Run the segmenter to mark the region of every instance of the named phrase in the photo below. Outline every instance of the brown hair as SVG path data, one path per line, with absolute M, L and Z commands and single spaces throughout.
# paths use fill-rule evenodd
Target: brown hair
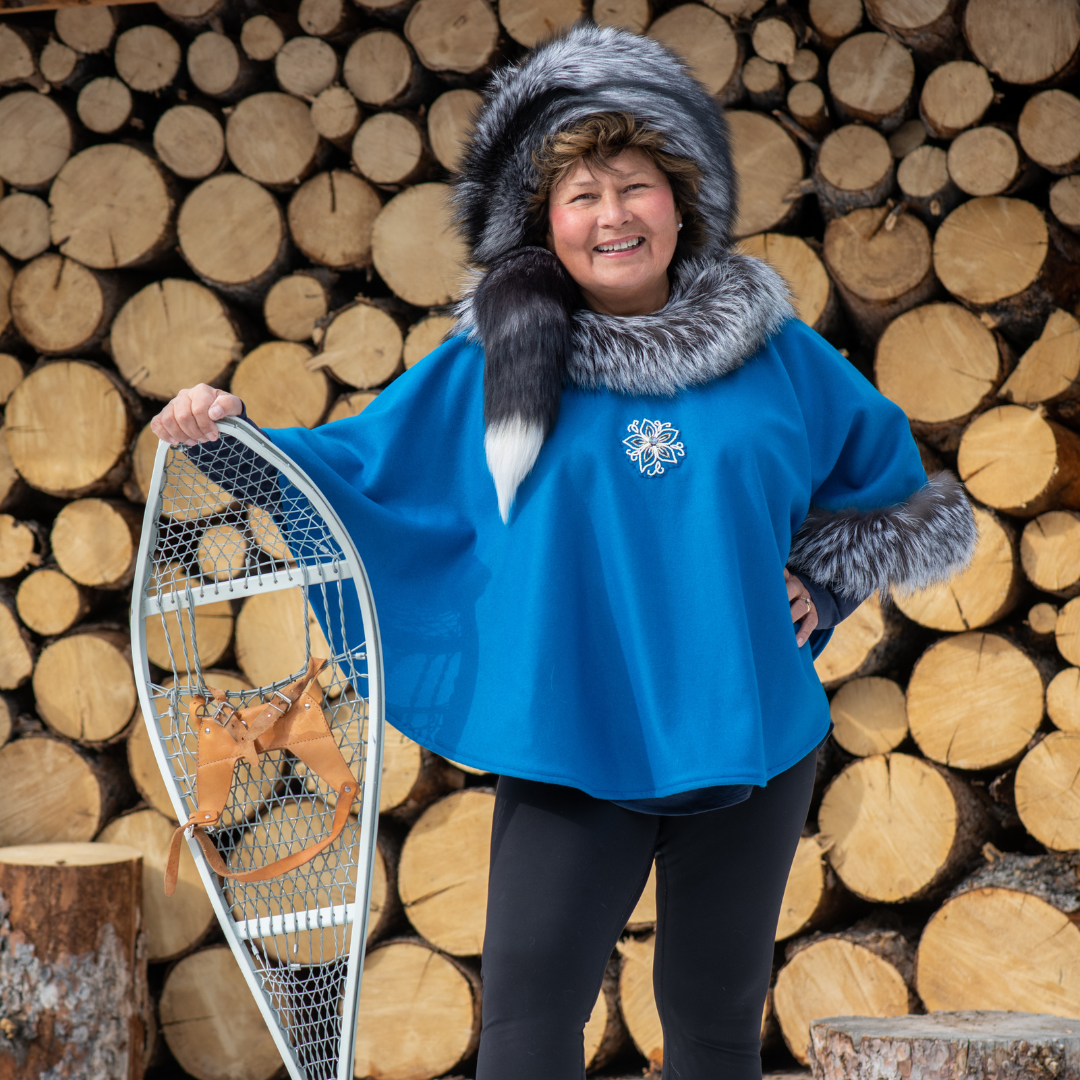
M 539 185 L 528 206 L 536 218 L 536 229 L 545 229 L 547 203 L 554 188 L 580 160 L 588 166 L 610 171 L 607 161 L 628 149 L 636 149 L 646 154 L 667 177 L 678 209 L 682 213 L 684 227 L 679 239 L 695 244 L 702 240 L 702 224 L 696 211 L 698 191 L 703 172 L 693 160 L 668 153 L 665 149 L 666 139 L 662 133 L 644 126 L 628 112 L 605 112 L 588 116 L 571 127 L 546 136 L 539 150 L 532 156 L 539 173 Z

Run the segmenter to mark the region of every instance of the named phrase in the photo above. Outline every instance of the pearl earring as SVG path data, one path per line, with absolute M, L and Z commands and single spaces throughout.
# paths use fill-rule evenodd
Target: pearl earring
M 677 224 L 677 230 L 681 230 L 683 227 L 683 222 L 682 224 L 681 222 Z

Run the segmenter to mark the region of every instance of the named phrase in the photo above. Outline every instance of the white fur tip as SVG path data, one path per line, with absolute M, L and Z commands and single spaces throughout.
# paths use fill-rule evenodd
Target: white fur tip
M 504 523 L 508 523 L 510 509 L 520 484 L 532 469 L 544 440 L 543 428 L 517 417 L 513 417 L 487 426 L 484 442 L 487 463 L 496 487 L 500 515 Z

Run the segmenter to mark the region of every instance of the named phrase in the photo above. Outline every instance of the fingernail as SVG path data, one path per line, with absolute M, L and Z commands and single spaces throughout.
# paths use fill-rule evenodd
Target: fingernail
M 222 418 L 224 414 L 222 408 L 217 405 L 212 405 L 208 411 L 209 417 L 214 420 Z

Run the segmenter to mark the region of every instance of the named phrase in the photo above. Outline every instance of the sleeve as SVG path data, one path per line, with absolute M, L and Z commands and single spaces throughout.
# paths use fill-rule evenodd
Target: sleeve
M 818 615 L 817 629 L 824 630 L 833 628 L 850 615 L 866 597 L 851 598 L 836 594 L 825 586 L 803 574 L 798 576 L 810 595 Z
M 803 414 L 810 453 L 811 493 L 809 510 L 793 534 L 788 569 L 848 601 L 860 602 L 876 590 L 909 592 L 947 580 L 970 563 L 978 535 L 965 490 L 954 475 L 944 470 L 926 477 L 905 413 L 881 394 L 850 363 L 813 331 L 799 324 L 778 345 Z
M 232 493 L 239 499 L 271 511 L 277 511 L 280 493 L 276 477 L 265 473 L 239 441 L 227 435 L 222 435 L 219 439 L 182 448 L 190 461 L 214 483 Z M 262 430 L 248 416 L 243 402 L 239 418 L 258 430 Z

